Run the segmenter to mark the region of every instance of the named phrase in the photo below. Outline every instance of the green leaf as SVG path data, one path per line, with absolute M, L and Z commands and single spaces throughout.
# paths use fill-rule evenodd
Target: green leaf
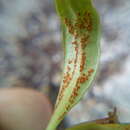
M 74 127 L 66 129 L 67 130 L 130 130 L 130 124 L 103 124 L 89 123 L 82 123 L 82 124 L 74 126 Z
M 59 15 L 61 19 L 61 22 L 63 34 L 64 59 L 64 68 L 62 80 L 61 85 L 54 112 L 51 120 L 48 126 L 47 130 L 54 130 L 64 117 L 67 113 L 74 105 L 78 103 L 78 102 L 89 87 L 95 77 L 98 66 L 99 61 L 100 49 L 99 41 L 100 39 L 100 28 L 99 17 L 96 10 L 94 8 L 91 0 L 56 0 L 56 8 Z

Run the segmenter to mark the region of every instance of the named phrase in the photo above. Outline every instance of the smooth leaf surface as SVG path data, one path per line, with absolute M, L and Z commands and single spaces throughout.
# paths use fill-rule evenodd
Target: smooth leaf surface
M 50 122 L 48 126 L 47 130 L 54 130 L 70 109 L 78 102 L 89 87 L 95 77 L 98 66 L 99 61 L 100 49 L 99 41 L 100 39 L 100 28 L 99 17 L 93 5 L 91 0 L 56 0 L 56 8 L 59 15 L 61 19 L 61 22 L 63 34 L 64 59 L 64 67 L 62 80 L 60 89 L 55 107 L 54 113 Z

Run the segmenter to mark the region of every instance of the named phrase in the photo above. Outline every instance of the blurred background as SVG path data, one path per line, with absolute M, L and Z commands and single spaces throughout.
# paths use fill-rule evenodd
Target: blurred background
M 15 87 L 19 87 L 17 86 L 32 88 L 36 89 L 46 94 L 50 98 L 52 103 L 54 104 L 56 99 L 57 94 L 59 89 L 62 71 L 63 59 L 63 53 L 61 43 L 60 24 L 59 19 L 56 14 L 54 4 L 54 0 L 0 0 L 0 88 Z M 63 128 L 77 123 L 96 119 L 106 117 L 108 112 L 113 110 L 116 106 L 119 117 L 120 122 L 130 122 L 130 0 L 94 0 L 94 5 L 98 10 L 100 14 L 101 18 L 102 31 L 101 44 L 101 53 L 100 66 L 98 74 L 96 80 L 87 94 L 83 98 L 80 103 L 71 110 L 67 116 L 64 122 L 64 126 L 60 126 Z

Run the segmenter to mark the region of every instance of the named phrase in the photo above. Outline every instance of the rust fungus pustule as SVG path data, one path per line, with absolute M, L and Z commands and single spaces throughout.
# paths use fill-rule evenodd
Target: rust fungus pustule
M 65 17 L 64 22 L 66 26 L 71 26 L 72 25 L 70 20 L 67 18 L 66 19 Z
M 58 120 L 62 120 L 64 116 L 65 116 L 67 112 L 63 112 L 59 117 Z
M 80 11 L 79 13 L 78 11 L 77 16 L 79 16 L 80 18 L 81 14 Z
M 87 79 L 88 81 L 88 77 L 86 76 L 81 76 L 80 75 L 79 80 L 81 84 L 85 82 Z
M 88 42 L 89 36 L 89 35 L 86 36 L 85 34 L 82 38 L 81 36 L 80 42 L 83 43 L 84 43 Z
M 72 64 L 73 60 L 70 60 L 69 59 L 68 64 Z
M 84 53 L 82 53 L 80 66 L 80 71 L 81 73 L 84 69 L 84 68 L 86 61 L 86 54 Z
M 71 70 L 70 66 L 67 66 L 67 71 L 69 72 Z
M 74 27 L 71 21 L 71 19 L 70 21 L 67 17 L 66 19 L 65 17 L 64 22 L 68 29 L 68 32 L 73 35 L 74 35 L 75 31 Z
M 68 106 L 67 104 L 65 108 L 67 112 L 68 110 L 69 112 L 70 107 L 71 109 L 70 103 Z
M 79 43 L 77 41 L 73 41 L 72 43 L 73 45 L 77 45 Z
M 90 68 L 88 71 L 88 76 L 89 78 L 94 71 L 94 69 Z
M 94 71 L 94 69 L 90 68 L 88 71 L 88 73 L 93 73 Z
M 75 30 L 74 34 L 74 38 L 77 40 L 79 36 L 79 34 L 77 30 Z

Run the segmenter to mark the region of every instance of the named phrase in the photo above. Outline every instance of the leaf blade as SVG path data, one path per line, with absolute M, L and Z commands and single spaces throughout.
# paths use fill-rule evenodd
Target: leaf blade
M 99 43 L 100 39 L 100 26 L 99 17 L 96 10 L 95 9 L 92 4 L 91 0 L 82 0 L 78 1 L 72 0 L 56 0 L 56 5 L 57 11 L 61 19 L 62 28 L 63 32 L 64 54 L 64 69 L 63 76 L 59 93 L 56 104 L 54 113 L 52 118 L 48 127 L 48 130 L 52 130 L 56 128 L 56 127 L 59 123 L 64 117 L 67 112 L 78 102 L 85 92 L 90 86 L 96 74 L 97 68 L 98 68 L 100 52 L 100 47 Z

